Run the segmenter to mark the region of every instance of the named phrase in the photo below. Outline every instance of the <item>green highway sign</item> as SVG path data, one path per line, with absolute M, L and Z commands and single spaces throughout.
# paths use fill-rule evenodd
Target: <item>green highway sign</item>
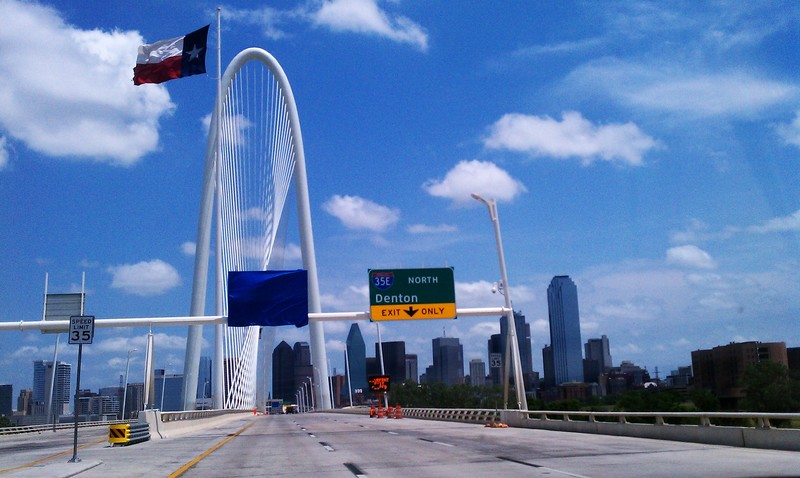
M 370 269 L 369 274 L 370 318 L 374 321 L 438 319 L 455 319 L 456 313 L 453 268 L 424 268 L 422 269 Z

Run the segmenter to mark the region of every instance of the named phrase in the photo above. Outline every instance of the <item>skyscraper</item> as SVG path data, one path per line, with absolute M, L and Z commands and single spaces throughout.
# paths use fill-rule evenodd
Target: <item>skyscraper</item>
M 547 290 L 550 334 L 553 363 L 554 380 L 555 386 L 568 382 L 583 382 L 582 344 L 581 340 L 577 288 L 573 281 L 567 276 L 554 276 Z
M 491 385 L 499 385 L 503 383 L 504 364 L 503 361 L 504 354 L 503 352 L 501 334 L 492 334 L 487 344 L 489 360 L 489 374 Z
M 601 338 L 590 338 L 585 345 L 585 358 L 588 360 L 598 360 L 599 372 L 603 373 L 613 366 L 608 338 L 606 335 L 602 335 Z
M 183 374 L 167 374 L 165 369 L 155 369 L 154 374 L 154 393 L 155 405 L 162 411 L 178 411 L 183 409 L 183 404 L 181 399 L 181 395 L 183 386 Z
M 61 414 L 68 413 L 68 407 L 70 399 L 70 379 L 71 365 L 60 361 L 57 361 L 55 381 L 55 395 L 52 397 L 51 382 L 53 375 L 53 361 L 46 361 L 38 360 L 34 362 L 34 380 L 33 399 L 35 404 L 43 405 L 38 409 L 41 409 L 43 414 L 47 407 L 47 403 L 51 402 L 51 417 L 53 413 Z
M 530 325 L 525 321 L 525 316 L 520 313 L 515 311 L 514 316 L 515 327 L 523 377 L 527 376 L 530 377 L 533 371 L 532 364 L 531 335 L 530 332 Z M 501 349 L 503 356 L 503 367 L 506 359 L 505 355 L 507 348 L 506 341 L 507 339 L 508 319 L 505 315 L 500 317 L 500 325 L 501 331 L 500 335 L 501 343 Z M 515 373 L 512 360 L 510 364 L 510 378 L 512 384 L 514 381 Z M 529 379 L 525 390 L 530 390 L 530 381 Z
M 206 356 L 200 356 L 200 362 L 198 376 L 197 394 L 196 399 L 210 399 L 212 396 L 212 361 L 210 357 Z
M 482 386 L 486 385 L 486 381 L 485 362 L 481 359 L 473 359 L 469 361 L 470 377 L 470 384 L 474 386 Z
M 287 342 L 281 341 L 275 348 L 272 353 L 272 362 L 273 366 L 272 381 L 272 399 L 281 399 L 286 403 L 295 403 L 295 394 L 299 385 L 294 382 L 294 360 L 292 348 Z
M 405 342 L 401 341 L 394 341 L 392 342 L 383 342 L 382 344 L 384 367 L 384 373 L 390 377 L 390 383 L 394 385 L 401 385 L 406 379 L 405 346 Z M 378 343 L 375 344 L 376 357 L 379 357 Z
M 315 406 L 315 399 L 318 395 L 317 391 L 319 386 L 318 379 L 318 375 L 314 373 L 314 368 L 311 362 L 311 357 L 310 344 L 307 342 L 295 342 L 293 349 L 294 371 L 294 385 L 299 388 L 301 386 L 306 387 L 306 393 L 310 394 L 310 399 L 309 403 Z M 327 387 L 327 384 L 322 385 Z M 294 390 L 291 394 L 294 395 Z
M 32 411 L 33 393 L 31 389 L 25 389 L 21 390 L 17 400 L 17 412 L 22 415 L 31 415 Z
M 410 380 L 415 383 L 419 383 L 418 364 L 418 358 L 416 354 L 406 354 L 405 358 L 406 378 L 408 380 Z
M 12 384 L 2 384 L 0 387 L 0 416 L 13 417 L 13 410 L 12 406 L 13 400 L 13 388 Z
M 362 394 L 367 394 L 367 379 L 366 352 L 365 343 L 359 327 L 357 323 L 352 323 L 346 340 L 347 356 L 348 360 L 346 366 L 349 366 L 349 373 L 354 395 L 360 389 Z
M 446 337 L 434 338 L 432 342 L 433 361 L 432 368 L 433 376 L 429 375 L 428 379 L 429 383 L 440 382 L 449 385 L 463 384 L 464 378 L 463 347 L 458 338 Z

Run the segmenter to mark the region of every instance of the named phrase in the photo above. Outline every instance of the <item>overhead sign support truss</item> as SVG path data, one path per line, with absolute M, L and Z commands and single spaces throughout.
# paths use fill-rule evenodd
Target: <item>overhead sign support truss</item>
M 222 324 L 227 323 L 227 316 L 184 316 L 180 317 L 128 318 L 96 318 L 94 324 L 96 328 L 134 327 L 189 325 Z M 70 320 L 54 320 L 46 321 L 40 320 L 37 321 L 0 322 L 0 331 L 17 331 L 36 330 L 51 332 L 67 332 L 70 327 Z M 343 320 L 352 321 L 370 321 L 370 311 L 354 312 L 309 313 L 309 322 L 339 321 Z M 506 314 L 509 310 L 504 307 L 488 307 L 484 308 L 465 308 L 455 310 L 458 317 L 472 317 L 497 316 Z

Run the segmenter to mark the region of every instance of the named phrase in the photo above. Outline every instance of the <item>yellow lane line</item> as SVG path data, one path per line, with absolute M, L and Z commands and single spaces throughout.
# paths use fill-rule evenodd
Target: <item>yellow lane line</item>
M 252 422 L 235 433 L 227 437 L 183 466 L 168 476 L 168 478 L 176 478 L 181 476 L 192 467 L 212 453 L 243 432 L 256 423 Z
M 12 468 L 0 470 L 0 474 L 2 474 L 21 469 L 38 465 L 49 460 L 57 458 L 61 456 L 66 455 L 73 452 L 75 450 L 71 449 L 70 450 L 60 453 L 43 458 L 30 463 Z M 78 449 L 81 449 L 90 446 L 95 445 L 107 440 L 107 438 L 105 437 L 99 440 L 79 446 Z

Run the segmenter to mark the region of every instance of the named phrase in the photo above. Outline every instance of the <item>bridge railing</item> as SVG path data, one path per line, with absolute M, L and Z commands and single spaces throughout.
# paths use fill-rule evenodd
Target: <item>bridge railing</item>
M 8 435 L 30 433 L 39 433 L 56 430 L 67 429 L 74 429 L 74 423 L 59 423 L 54 426 L 53 424 L 33 425 L 13 427 L 8 427 L 0 428 L 0 435 Z M 102 426 L 106 426 L 114 424 L 127 423 L 127 420 L 112 420 L 108 421 L 78 422 L 78 428 Z
M 602 412 L 580 411 L 534 411 L 475 409 L 447 409 L 407 408 L 402 411 L 404 417 L 437 420 L 490 423 L 499 421 L 513 427 L 533 428 L 548 430 L 636 437 L 744 447 L 800 451 L 800 413 L 703 412 Z M 790 428 L 778 428 L 773 425 L 778 420 L 785 420 Z
M 593 423 L 601 422 L 635 423 L 650 422 L 656 425 L 664 425 L 668 424 L 708 426 L 717 425 L 734 425 L 749 428 L 767 429 L 772 427 L 772 420 L 786 420 L 790 426 L 800 424 L 800 413 L 769 413 L 747 412 L 614 412 L 592 411 L 530 411 L 526 413 L 529 419 L 574 421 L 576 419 Z
M 158 414 L 162 422 L 172 422 L 186 420 L 194 420 L 211 418 L 226 415 L 233 414 L 250 413 L 250 410 L 230 410 L 222 409 L 220 410 L 201 410 L 185 411 L 161 412 Z

